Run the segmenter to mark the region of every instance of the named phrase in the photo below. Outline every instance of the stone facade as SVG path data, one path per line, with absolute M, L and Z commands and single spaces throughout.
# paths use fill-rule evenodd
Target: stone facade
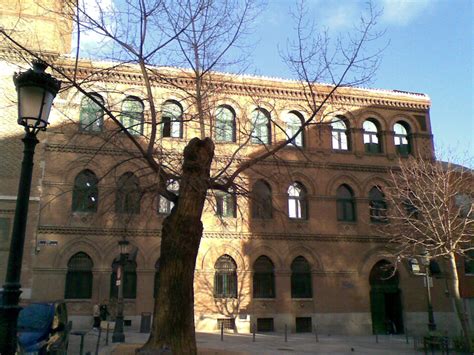
M 339 90 L 316 119 L 324 124 L 308 126 L 303 133 L 303 147 L 289 146 L 280 151 L 277 159 L 267 159 L 241 176 L 242 182 L 249 190 L 259 178 L 267 182 L 272 191 L 273 214 L 271 219 L 255 219 L 250 215 L 251 202 L 248 196 L 238 196 L 236 217 L 216 218 L 214 198 L 211 194 L 203 215 L 204 231 L 196 264 L 195 289 L 195 322 L 198 330 L 216 330 L 221 319 L 234 319 L 236 332 L 249 332 L 259 319 L 273 319 L 273 329 L 282 332 L 286 324 L 292 332 L 297 330 L 296 319 L 307 318 L 323 333 L 370 334 L 373 330 L 370 275 L 376 263 L 386 259 L 386 240 L 370 219 L 369 192 L 374 186 L 387 187 L 389 169 L 395 167 L 399 159 L 394 142 L 394 124 L 401 121 L 409 127 L 410 152 L 430 159 L 434 155 L 429 112 L 431 102 L 427 95 L 403 92 L 352 88 Z M 69 313 L 77 326 L 89 324 L 92 318 L 92 306 L 110 298 L 112 263 L 118 255 L 117 241 L 124 237 L 138 250 L 136 258 L 136 299 L 125 299 L 125 316 L 137 328 L 142 312 L 152 312 L 155 268 L 160 252 L 160 228 L 164 216 L 157 212 L 158 199 L 145 196 L 141 201 L 140 215 L 125 215 L 113 212 L 116 179 L 127 171 L 137 171 L 142 165 L 132 160 L 115 168 L 116 162 L 128 160 L 130 147 L 125 137 L 116 134 L 110 140 L 114 125 L 106 120 L 101 134 L 79 131 L 79 123 L 82 94 L 69 89 L 57 97 L 48 132 L 39 134 L 22 277 L 24 302 L 64 299 L 69 260 L 78 253 L 86 253 L 92 261 L 92 296 L 86 299 L 67 299 Z M 271 128 L 272 143 L 285 140 L 285 116 L 292 112 L 308 116 L 304 94 L 296 82 L 256 77 L 231 77 L 219 73 L 217 80 L 222 89 L 213 104 L 232 107 L 238 125 L 236 143 L 216 143 L 216 155 L 224 160 L 249 137 L 251 113 L 258 107 L 266 108 L 273 118 Z M 0 146 L 2 153 L 0 196 L 0 270 L 3 278 L 21 158 L 21 129 L 15 123 L 15 94 L 11 78 L 17 67 L 11 63 L 15 55 L 2 48 L 0 84 L 6 94 L 1 96 Z M 409 272 L 405 264 L 398 269 L 400 308 L 403 327 L 411 334 L 425 331 L 427 322 L 425 291 L 422 280 Z M 91 85 L 90 90 L 100 94 L 112 111 L 119 111 L 124 98 L 129 95 L 144 97 L 140 73 L 131 66 L 116 71 L 99 82 Z M 93 171 L 99 178 L 99 202 L 97 212 L 73 212 L 72 193 L 76 176 L 85 169 Z M 223 255 L 231 256 L 237 268 L 237 296 L 225 298 L 214 297 L 215 262 Z M 456 325 L 444 278 L 434 280 L 432 294 L 435 317 L 441 330 L 455 332 Z M 267 256 L 274 265 L 275 298 L 253 298 L 254 262 L 262 255 Z M 293 298 L 291 294 L 291 263 L 301 255 L 310 265 L 312 298 Z M 296 181 L 306 189 L 307 218 L 288 218 L 288 187 Z M 341 184 L 352 188 L 356 209 L 356 221 L 338 221 L 336 191 Z M 179 155 L 188 140 L 199 134 L 195 122 L 184 124 L 182 138 L 159 137 L 159 145 L 168 153 Z M 348 150 L 334 150 L 330 120 L 340 116 L 345 117 L 350 145 Z M 365 153 L 363 122 L 370 118 L 378 124 L 381 153 Z M 153 86 L 156 104 L 174 99 L 182 104 L 185 113 L 194 111 L 171 85 L 159 83 Z M 237 158 L 240 162 L 261 152 L 263 145 L 244 145 Z M 81 60 L 80 75 L 85 76 L 99 71 L 105 64 Z M 62 53 L 68 52 L 64 37 L 57 35 L 48 49 Z M 74 64 L 65 57 L 58 57 L 64 70 L 71 70 Z M 330 87 L 321 84 L 316 90 L 321 100 Z M 57 23 L 59 33 L 68 28 L 67 24 Z

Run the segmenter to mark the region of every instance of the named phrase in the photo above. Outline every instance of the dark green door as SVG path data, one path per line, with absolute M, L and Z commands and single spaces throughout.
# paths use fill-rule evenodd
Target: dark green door
M 373 334 L 402 334 L 404 329 L 403 324 L 401 296 L 400 290 L 398 286 L 399 281 L 397 272 L 395 272 L 391 263 L 385 260 L 382 260 L 373 266 L 370 276 L 370 283 L 371 287 L 370 296 Z

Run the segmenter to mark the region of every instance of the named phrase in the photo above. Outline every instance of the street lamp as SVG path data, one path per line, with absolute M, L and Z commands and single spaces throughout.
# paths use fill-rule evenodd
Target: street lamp
M 436 327 L 431 299 L 430 282 L 430 264 L 431 258 L 428 252 L 425 248 L 422 248 L 420 253 L 418 257 L 420 262 L 425 268 L 425 273 L 420 275 L 425 276 L 427 293 L 428 315 L 428 331 L 435 331 Z
M 29 201 L 33 167 L 33 159 L 35 147 L 38 142 L 36 135 L 41 130 L 46 130 L 49 116 L 53 101 L 60 88 L 61 82 L 45 72 L 47 65 L 44 61 L 33 61 L 33 68 L 21 73 L 15 73 L 13 79 L 18 95 L 18 124 L 24 126 L 26 134 L 22 140 L 24 144 L 23 158 L 16 205 L 5 283 L 3 287 L 3 301 L 0 308 L 4 323 L 6 327 L 4 336 L 5 340 L 4 349 L 0 349 L 0 353 L 7 355 L 15 354 L 17 342 L 17 323 L 18 315 L 21 309 L 18 305 L 21 292 L 20 279 Z
M 116 284 L 118 287 L 117 311 L 114 330 L 112 338 L 113 343 L 125 342 L 124 327 L 124 320 L 123 311 L 124 307 L 123 300 L 124 269 L 129 255 L 129 242 L 124 239 L 120 240 L 118 244 L 119 244 L 120 257 L 119 264 L 117 270 Z

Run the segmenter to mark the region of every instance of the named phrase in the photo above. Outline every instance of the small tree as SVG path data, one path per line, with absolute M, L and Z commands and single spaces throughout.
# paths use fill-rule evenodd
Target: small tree
M 395 251 L 395 256 L 401 258 L 412 258 L 419 254 L 421 250 L 426 250 L 431 258 L 446 259 L 446 273 L 450 283 L 450 292 L 453 297 L 455 310 L 461 324 L 466 345 L 470 347 L 470 325 L 460 295 L 457 259 L 466 257 L 468 252 L 474 249 L 474 216 L 472 208 L 472 199 L 474 192 L 474 172 L 468 168 L 456 164 L 439 161 L 424 160 L 411 157 L 400 161 L 399 169 L 394 169 L 391 173 L 391 186 L 384 191 L 388 204 L 387 219 L 388 223 L 381 228 L 383 233 L 389 236 Z

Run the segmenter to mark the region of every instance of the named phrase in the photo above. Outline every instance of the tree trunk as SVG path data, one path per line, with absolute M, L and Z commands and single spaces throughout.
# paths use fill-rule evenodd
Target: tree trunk
M 160 350 L 167 349 L 171 350 L 172 354 L 197 354 L 194 325 L 194 296 L 193 287 L 195 264 L 203 229 L 201 217 L 209 184 L 210 168 L 214 153 L 214 145 L 211 139 L 207 138 L 202 140 L 195 138 L 189 142 L 184 151 L 183 171 L 180 183 L 179 197 L 169 216 L 164 220 L 162 228 L 158 294 L 155 300 L 154 319 L 150 338 L 139 353 L 160 353 Z
M 451 274 L 451 293 L 453 296 L 455 306 L 455 310 L 461 325 L 465 344 L 467 349 L 472 352 L 474 350 L 471 341 L 470 337 L 471 335 L 469 322 L 465 308 L 460 295 L 459 288 L 459 283 L 458 274 L 454 252 L 449 255 L 449 263 Z

